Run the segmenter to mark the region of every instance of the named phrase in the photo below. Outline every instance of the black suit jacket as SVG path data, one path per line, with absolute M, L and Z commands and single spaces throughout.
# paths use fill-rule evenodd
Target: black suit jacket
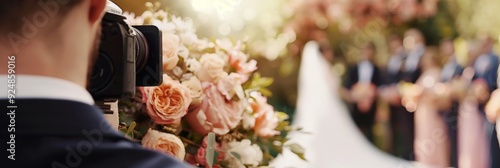
M 369 126 L 373 125 L 375 116 L 375 113 L 377 108 L 377 104 L 378 103 L 374 102 L 367 113 L 361 113 L 356 104 L 354 103 L 349 104 L 349 108 L 350 108 L 352 112 L 352 116 L 355 121 L 357 125 L 364 125 Z M 344 87 L 350 90 L 359 80 L 358 65 L 354 65 L 349 68 L 345 77 L 344 83 Z M 383 79 L 381 77 L 381 73 L 380 69 L 376 66 L 374 64 L 373 68 L 374 67 L 373 73 L 371 81 L 375 86 L 379 86 L 383 83 Z
M 422 72 L 421 66 L 419 65 L 415 70 L 411 71 L 409 71 L 401 72 L 401 74 L 400 76 L 402 81 L 414 83 L 416 83 L 416 82 L 420 76 Z
M 3 116 L 3 124 L 4 128 L 10 123 L 15 122 L 15 132 L 10 132 L 6 128 L 2 133 L 2 149 L 10 148 L 5 142 L 10 141 L 11 133 L 15 136 L 15 161 L 6 158 L 12 153 L 4 151 L 4 158 L 8 161 L 3 163 L 9 165 L 5 167 L 26 168 L 43 168 L 47 167 L 54 168 L 69 168 L 73 167 L 90 168 L 158 168 L 162 167 L 169 168 L 181 168 L 189 166 L 164 154 L 149 150 L 144 149 L 137 143 L 131 141 L 113 129 L 104 118 L 101 110 L 93 106 L 77 102 L 72 101 L 41 99 L 19 99 L 15 101 L 17 106 L 14 121 L 8 116 Z M 9 111 L 14 109 L 5 109 L 9 105 L 6 100 L 0 100 L 0 107 Z
M 344 82 L 344 87 L 346 87 L 348 89 L 352 89 L 350 88 L 359 81 L 359 76 L 358 65 L 350 66 L 346 74 Z M 374 68 L 372 77 L 371 81 L 374 85 L 379 86 L 383 84 L 383 80 L 381 77 L 381 73 L 380 69 L 376 66 L 374 64 Z

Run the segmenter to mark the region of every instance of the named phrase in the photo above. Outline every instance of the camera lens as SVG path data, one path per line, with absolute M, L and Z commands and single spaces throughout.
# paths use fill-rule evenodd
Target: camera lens
M 148 59 L 149 54 L 149 50 L 147 40 L 143 33 L 137 29 L 135 28 L 133 28 L 136 33 L 135 39 L 136 43 L 135 45 L 136 61 L 136 71 L 140 71 L 146 64 Z
M 95 63 L 94 68 L 91 75 L 90 90 L 88 91 L 94 92 L 98 92 L 105 88 L 110 82 L 113 76 L 113 65 L 109 57 L 105 54 L 101 52 L 100 51 L 98 58 Z

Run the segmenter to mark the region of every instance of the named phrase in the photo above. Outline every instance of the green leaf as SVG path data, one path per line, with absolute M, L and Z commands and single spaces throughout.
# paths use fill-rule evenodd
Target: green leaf
M 284 121 L 289 119 L 289 115 L 283 112 L 276 112 L 276 116 L 277 116 L 280 122 Z
M 214 164 L 217 163 L 217 159 L 220 154 L 218 153 L 220 152 L 215 151 L 214 153 L 214 157 L 213 162 Z
M 267 87 L 273 84 L 271 83 L 274 83 L 274 79 L 272 78 L 261 78 L 257 80 L 255 85 L 261 87 Z
M 273 145 L 273 149 L 278 153 L 282 153 L 283 149 L 283 146 L 280 145 L 276 146 L 278 145 Z
M 262 95 L 268 97 L 272 97 L 272 92 L 268 89 L 264 88 L 260 88 L 258 91 L 262 93 Z
M 127 130 L 125 134 L 131 138 L 133 139 L 134 138 L 134 134 L 133 133 L 135 128 L 137 124 L 135 121 L 131 123 Z
M 290 125 L 289 121 L 282 121 L 284 122 L 279 122 L 279 123 L 275 130 L 280 131 L 289 131 L 287 130 L 289 127 L 289 123 Z
M 241 158 L 240 154 L 239 154 L 235 152 L 230 152 L 231 154 L 232 155 L 239 160 L 241 160 Z
M 281 141 L 283 145 L 284 144 L 290 140 L 290 138 L 285 138 L 287 137 L 283 138 Z
M 294 143 L 286 146 L 295 154 L 300 158 L 305 161 L 306 161 L 306 160 L 304 156 L 305 149 L 301 146 L 298 144 Z
M 206 156 L 206 160 L 209 167 L 212 167 L 214 165 L 215 153 L 215 134 L 213 133 L 209 133 L 207 136 L 207 143 Z

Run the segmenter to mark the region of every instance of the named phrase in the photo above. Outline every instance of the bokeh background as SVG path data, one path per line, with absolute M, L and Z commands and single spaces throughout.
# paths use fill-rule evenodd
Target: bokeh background
M 306 42 L 314 39 L 333 49 L 332 69 L 342 76 L 348 64 L 356 62 L 361 51 L 362 44 L 368 41 L 373 41 L 377 49 L 376 63 L 381 67 L 386 64 L 389 56 L 387 49 L 387 39 L 391 33 L 401 34 L 409 28 L 418 28 L 425 37 L 427 45 L 437 45 L 443 38 L 456 38 L 455 42 L 456 52 L 460 62 L 465 62 L 467 49 L 466 40 L 482 35 L 487 34 L 493 37 L 498 41 L 500 34 L 500 21 L 497 14 L 500 8 L 500 0 L 154 0 L 160 3 L 162 9 L 179 16 L 192 19 L 199 36 L 210 38 L 227 36 L 232 39 L 246 41 L 249 45 L 248 50 L 252 56 L 259 61 L 259 70 L 262 75 L 275 78 L 275 82 L 270 88 L 274 95 L 270 100 L 277 110 L 288 113 L 293 120 L 297 95 L 297 78 L 301 57 L 301 50 Z M 387 132 L 387 107 L 381 104 L 375 133 L 378 137 L 377 146 L 382 149 L 388 148 L 383 139 Z M 134 12 L 137 16 L 152 6 L 144 5 L 151 0 L 112 0 L 125 11 Z M 497 44 L 495 50 L 500 51 Z

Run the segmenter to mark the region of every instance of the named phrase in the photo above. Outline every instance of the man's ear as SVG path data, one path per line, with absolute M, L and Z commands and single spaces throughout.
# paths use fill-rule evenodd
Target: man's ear
M 94 23 L 101 20 L 103 15 L 105 11 L 104 11 L 106 7 L 107 1 L 108 0 L 90 0 L 89 16 L 88 17 L 90 22 L 93 23 Z

